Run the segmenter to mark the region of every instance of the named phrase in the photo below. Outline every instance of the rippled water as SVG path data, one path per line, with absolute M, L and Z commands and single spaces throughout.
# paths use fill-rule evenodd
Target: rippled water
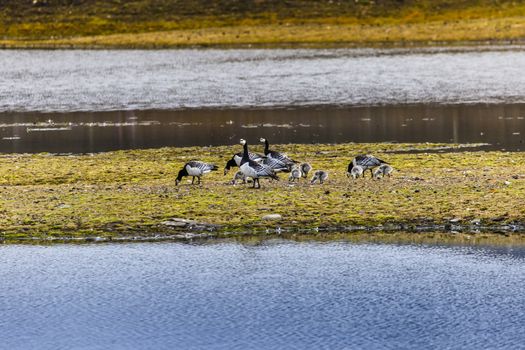
M 494 103 L 525 102 L 525 50 L 521 47 L 499 47 L 491 51 L 478 48 L 462 49 L 386 50 L 360 49 L 294 50 L 148 50 L 86 51 L 82 50 L 4 50 L 0 51 L 0 111 L 91 111 L 114 110 L 169 109 L 189 107 L 244 107 L 248 106 L 355 105 L 412 103 Z
M 274 240 L 258 245 L 227 243 L 209 245 L 153 244 L 38 246 L 0 246 L 0 328 L 2 349 L 65 349 L 78 348 L 101 349 L 375 349 L 519 349 L 525 344 L 525 294 L 525 248 L 481 247 L 331 243 L 294 243 Z

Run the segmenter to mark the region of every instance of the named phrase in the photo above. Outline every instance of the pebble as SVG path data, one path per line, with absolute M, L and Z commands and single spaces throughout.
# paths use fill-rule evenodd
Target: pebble
M 279 214 L 269 214 L 264 216 L 263 215 L 262 220 L 281 220 L 282 218 L 283 217 Z

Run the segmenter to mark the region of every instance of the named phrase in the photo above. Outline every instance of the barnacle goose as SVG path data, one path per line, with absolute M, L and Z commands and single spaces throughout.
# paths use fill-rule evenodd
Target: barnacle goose
M 213 164 L 206 163 L 199 161 L 190 161 L 183 166 L 183 167 L 179 172 L 175 183 L 178 185 L 181 181 L 184 176 L 192 176 L 192 185 L 197 177 L 199 185 L 201 182 L 201 177 L 209 172 L 218 170 L 217 166 Z
M 370 170 L 371 176 L 373 176 L 373 171 L 372 169 L 381 165 L 382 164 L 388 164 L 388 163 L 374 156 L 370 155 L 358 155 L 352 160 L 348 166 L 348 174 L 351 174 L 352 168 L 359 165 L 363 168 L 363 178 L 364 176 L 364 171 L 369 170 Z
M 268 166 L 264 164 L 261 164 L 249 159 L 248 153 L 249 155 L 247 140 L 241 139 L 239 144 L 243 145 L 244 150 L 243 157 L 241 161 L 240 169 L 245 176 L 253 179 L 253 188 L 260 188 L 259 178 L 268 177 L 273 179 L 278 180 L 278 178 L 273 169 Z
M 386 164 L 382 164 L 375 170 L 373 175 L 374 177 L 374 178 L 378 179 L 385 176 L 389 176 L 390 177 L 393 170 L 393 169 L 390 165 Z
M 351 168 L 350 172 L 347 173 L 347 177 L 350 176 L 354 179 L 355 179 L 361 176 L 364 178 L 364 170 L 362 166 L 358 165 L 355 166 Z
M 232 167 L 239 167 L 242 159 L 243 153 L 244 152 L 239 152 L 235 154 L 234 154 L 230 160 L 228 160 L 224 169 L 224 175 L 226 175 Z M 260 154 L 249 152 L 249 158 L 254 161 L 259 162 L 263 161 L 266 158 Z
M 270 150 L 269 149 L 269 144 L 268 140 L 264 138 L 260 138 L 260 142 L 264 143 L 265 145 L 264 154 L 269 158 L 277 159 L 286 165 L 290 165 L 290 166 L 298 162 L 296 161 L 291 159 L 285 154 L 278 152 Z
M 323 170 L 317 170 L 311 180 L 311 184 L 313 184 L 318 180 L 320 183 L 321 184 L 328 179 L 328 172 L 327 172 Z
M 291 182 L 295 182 L 295 180 L 299 180 L 302 176 L 303 174 L 300 166 L 294 166 L 291 171 L 289 178 L 290 183 Z
M 300 165 L 301 173 L 302 171 L 302 176 L 303 178 L 307 178 L 308 174 L 312 169 L 311 165 L 308 163 L 303 163 Z

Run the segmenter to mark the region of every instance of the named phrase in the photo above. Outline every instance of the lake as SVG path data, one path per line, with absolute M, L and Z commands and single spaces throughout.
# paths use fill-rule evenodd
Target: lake
M 170 146 L 221 145 L 235 143 L 241 137 L 252 139 L 264 136 L 276 143 L 405 142 L 429 142 L 490 143 L 489 149 L 523 151 L 525 107 L 525 50 L 520 46 L 401 49 L 251 50 L 51 50 L 0 50 L 0 153 L 20 152 L 86 153 L 113 150 Z
M 2 335 L 1 349 L 359 349 L 519 349 L 524 345 L 525 299 L 522 288 L 525 283 L 525 247 L 355 243 L 340 241 L 326 243 L 290 241 L 271 239 L 254 244 L 225 241 L 212 244 L 192 244 L 170 243 L 28 246 L 19 245 L 0 246 L 0 331 Z

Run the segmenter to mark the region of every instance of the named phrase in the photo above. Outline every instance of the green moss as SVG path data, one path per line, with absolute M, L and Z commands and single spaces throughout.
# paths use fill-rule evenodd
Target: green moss
M 325 185 L 310 185 L 307 180 L 291 185 L 284 174 L 279 182 L 262 181 L 262 190 L 251 189 L 249 185 L 229 185 L 231 173 L 223 177 L 222 169 L 229 155 L 239 151 L 239 145 L 208 148 L 166 148 L 151 150 L 110 152 L 93 155 L 53 156 L 48 154 L 26 155 L 5 155 L 0 157 L 0 230 L 4 238 L 107 236 L 173 234 L 177 232 L 158 224 L 174 216 L 222 226 L 221 232 L 263 232 L 281 227 L 291 231 L 317 228 L 341 228 L 355 226 L 443 224 L 454 218 L 469 226 L 471 220 L 478 219 L 487 227 L 510 222 L 524 222 L 525 209 L 525 155 L 521 153 L 487 152 L 437 153 L 395 153 L 408 148 L 424 150 L 445 146 L 441 144 L 341 144 L 337 145 L 274 145 L 297 159 L 310 162 L 314 168 L 327 170 L 331 176 Z M 392 177 L 375 181 L 369 178 L 352 180 L 345 176 L 347 166 L 353 155 L 371 152 L 392 164 L 396 170 Z M 202 186 L 191 186 L 186 178 L 181 185 L 175 186 L 174 179 L 181 166 L 189 160 L 188 154 L 205 161 L 217 163 L 221 170 L 204 177 Z M 268 213 L 279 213 L 284 218 L 278 222 L 260 220 Z

